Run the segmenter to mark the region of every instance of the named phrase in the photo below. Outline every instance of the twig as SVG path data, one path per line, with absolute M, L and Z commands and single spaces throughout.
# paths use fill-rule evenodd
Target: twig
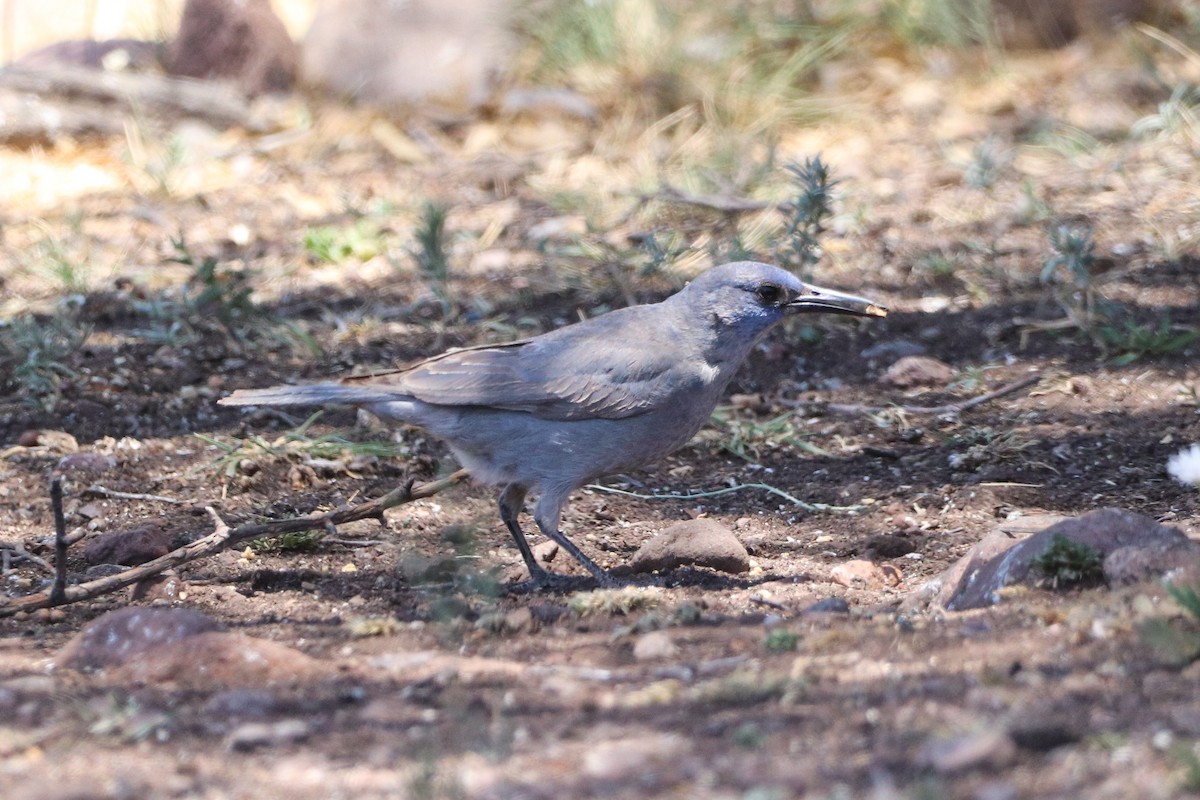
M 0 602 L 0 617 L 10 616 L 16 613 L 82 601 L 113 592 L 174 567 L 212 555 L 241 542 L 266 536 L 316 529 L 369 518 L 382 520 L 384 511 L 393 507 L 431 496 L 463 480 L 467 475 L 466 470 L 460 470 L 445 478 L 416 486 L 411 482 L 380 497 L 353 507 L 344 507 L 330 512 L 298 518 L 243 525 L 230 529 L 211 508 L 206 509 L 214 520 L 215 530 L 210 534 L 153 560 L 113 575 L 66 587 L 61 598 L 56 600 L 51 593 L 41 592 Z
M 25 550 L 23 544 L 19 542 L 10 543 L 0 543 L 0 550 L 3 550 L 5 561 L 5 571 L 7 572 L 11 556 L 27 561 L 44 570 L 45 571 L 53 574 L 55 570 L 50 564 L 43 559 Z
M 96 484 L 94 484 L 83 490 L 83 494 L 94 495 L 116 499 L 150 501 L 181 505 L 186 504 L 187 501 L 155 494 L 133 493 L 111 490 Z
M 749 597 L 751 603 L 762 605 L 771 608 L 782 611 L 788 610 L 784 604 L 770 600 L 760 595 L 753 595 Z
M 778 401 L 783 406 L 794 409 L 817 408 L 837 413 L 849 414 L 878 413 L 893 409 L 906 413 L 928 415 L 950 413 L 959 413 L 982 404 L 1016 392 L 1040 381 L 1040 375 L 1030 375 L 1025 378 L 1003 386 L 996 390 L 967 400 L 936 406 L 914 406 L 902 405 L 880 406 L 853 404 L 842 404 L 782 399 Z
M 866 509 L 865 505 L 846 506 L 834 506 L 821 503 L 808 503 L 771 485 L 762 483 L 750 483 L 704 492 L 678 494 L 674 493 L 652 494 L 637 493 L 597 484 L 589 484 L 585 488 L 647 500 L 669 499 L 674 500 L 687 500 L 711 497 L 748 489 L 754 489 L 766 491 L 776 495 L 803 509 L 810 511 L 856 512 Z
M 58 605 L 64 602 L 67 573 L 67 549 L 65 516 L 63 509 L 62 475 L 55 475 L 52 479 L 50 485 L 50 492 L 55 525 L 55 577 L 49 598 L 51 605 Z

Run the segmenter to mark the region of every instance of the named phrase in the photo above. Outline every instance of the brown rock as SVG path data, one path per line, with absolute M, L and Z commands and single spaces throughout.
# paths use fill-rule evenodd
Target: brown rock
M 248 95 L 290 90 L 296 78 L 299 60 L 297 47 L 272 9 L 269 0 L 186 0 L 178 35 L 168 45 L 163 64 L 170 74 L 203 79 L 230 81 Z
M 151 649 L 165 646 L 217 629 L 217 622 L 208 617 L 192 610 L 174 608 L 130 607 L 110 612 L 87 624 L 64 647 L 54 661 L 60 668 L 93 669 L 117 666 Z
M 174 570 L 167 570 L 135 583 L 131 588 L 131 599 L 135 601 L 144 600 L 162 600 L 173 602 L 179 600 L 180 593 L 185 591 L 186 585 Z
M 921 387 L 944 387 L 956 377 L 957 371 L 946 363 L 928 356 L 907 356 L 895 361 L 880 378 L 880 382 L 902 389 Z
M 90 540 L 84 549 L 84 559 L 90 565 L 105 564 L 119 564 L 129 566 L 145 563 L 166 554 L 170 549 L 171 534 L 162 527 L 161 522 L 149 522 L 127 529 L 105 533 Z
M 667 528 L 646 542 L 632 557 L 630 565 L 634 572 L 650 572 L 658 570 L 668 570 L 687 565 L 705 566 L 725 572 L 740 573 L 749 571 L 749 557 L 745 548 L 729 528 L 716 520 L 702 518 L 680 522 Z
M 210 631 L 146 650 L 136 659 L 129 660 L 112 674 L 112 681 L 124 684 L 166 686 L 187 690 L 264 687 L 295 684 L 328 674 L 328 668 L 320 662 L 294 649 L 278 643 L 235 633 Z
M 836 565 L 831 571 L 830 577 L 833 582 L 851 588 L 867 588 L 878 589 L 888 586 L 894 587 L 900 583 L 903 576 L 899 569 L 893 565 L 889 564 L 880 565 L 870 561 L 861 559 L 856 559 Z

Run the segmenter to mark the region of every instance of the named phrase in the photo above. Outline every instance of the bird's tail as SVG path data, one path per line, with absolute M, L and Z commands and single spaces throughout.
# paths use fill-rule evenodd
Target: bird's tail
M 404 395 L 368 386 L 359 386 L 336 383 L 320 383 L 311 385 L 281 386 L 258 389 L 241 389 L 217 401 L 220 405 L 237 406 L 258 405 L 275 406 L 319 405 L 329 403 L 340 403 L 358 405 L 367 405 L 392 402 L 405 399 Z

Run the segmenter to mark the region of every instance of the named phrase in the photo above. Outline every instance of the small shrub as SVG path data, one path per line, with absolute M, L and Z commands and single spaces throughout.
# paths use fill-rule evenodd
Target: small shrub
M 1056 534 L 1045 551 L 1033 559 L 1031 566 L 1045 576 L 1045 581 L 1053 589 L 1099 585 L 1103 580 L 1102 555 L 1094 548 L 1084 543 L 1074 541 L 1061 534 Z

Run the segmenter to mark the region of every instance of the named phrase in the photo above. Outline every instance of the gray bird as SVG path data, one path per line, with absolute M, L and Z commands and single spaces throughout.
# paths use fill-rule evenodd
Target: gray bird
M 363 407 L 381 417 L 417 426 L 443 441 L 476 480 L 499 487 L 499 515 L 513 536 L 536 588 L 560 578 L 537 564 L 518 521 L 527 493 L 538 496 L 533 516 L 542 533 L 562 547 L 605 586 L 614 580 L 559 531 L 560 516 L 571 492 L 602 475 L 637 468 L 661 458 L 686 443 L 708 419 L 732 377 L 758 341 L 790 314 L 819 312 L 886 317 L 887 309 L 869 300 L 805 284 L 783 269 L 762 263 L 738 262 L 714 267 L 662 302 L 625 308 L 534 337 L 508 343 L 452 350 L 403 369 L 319 384 L 238 390 L 220 404 L 279 406 L 342 403 Z

